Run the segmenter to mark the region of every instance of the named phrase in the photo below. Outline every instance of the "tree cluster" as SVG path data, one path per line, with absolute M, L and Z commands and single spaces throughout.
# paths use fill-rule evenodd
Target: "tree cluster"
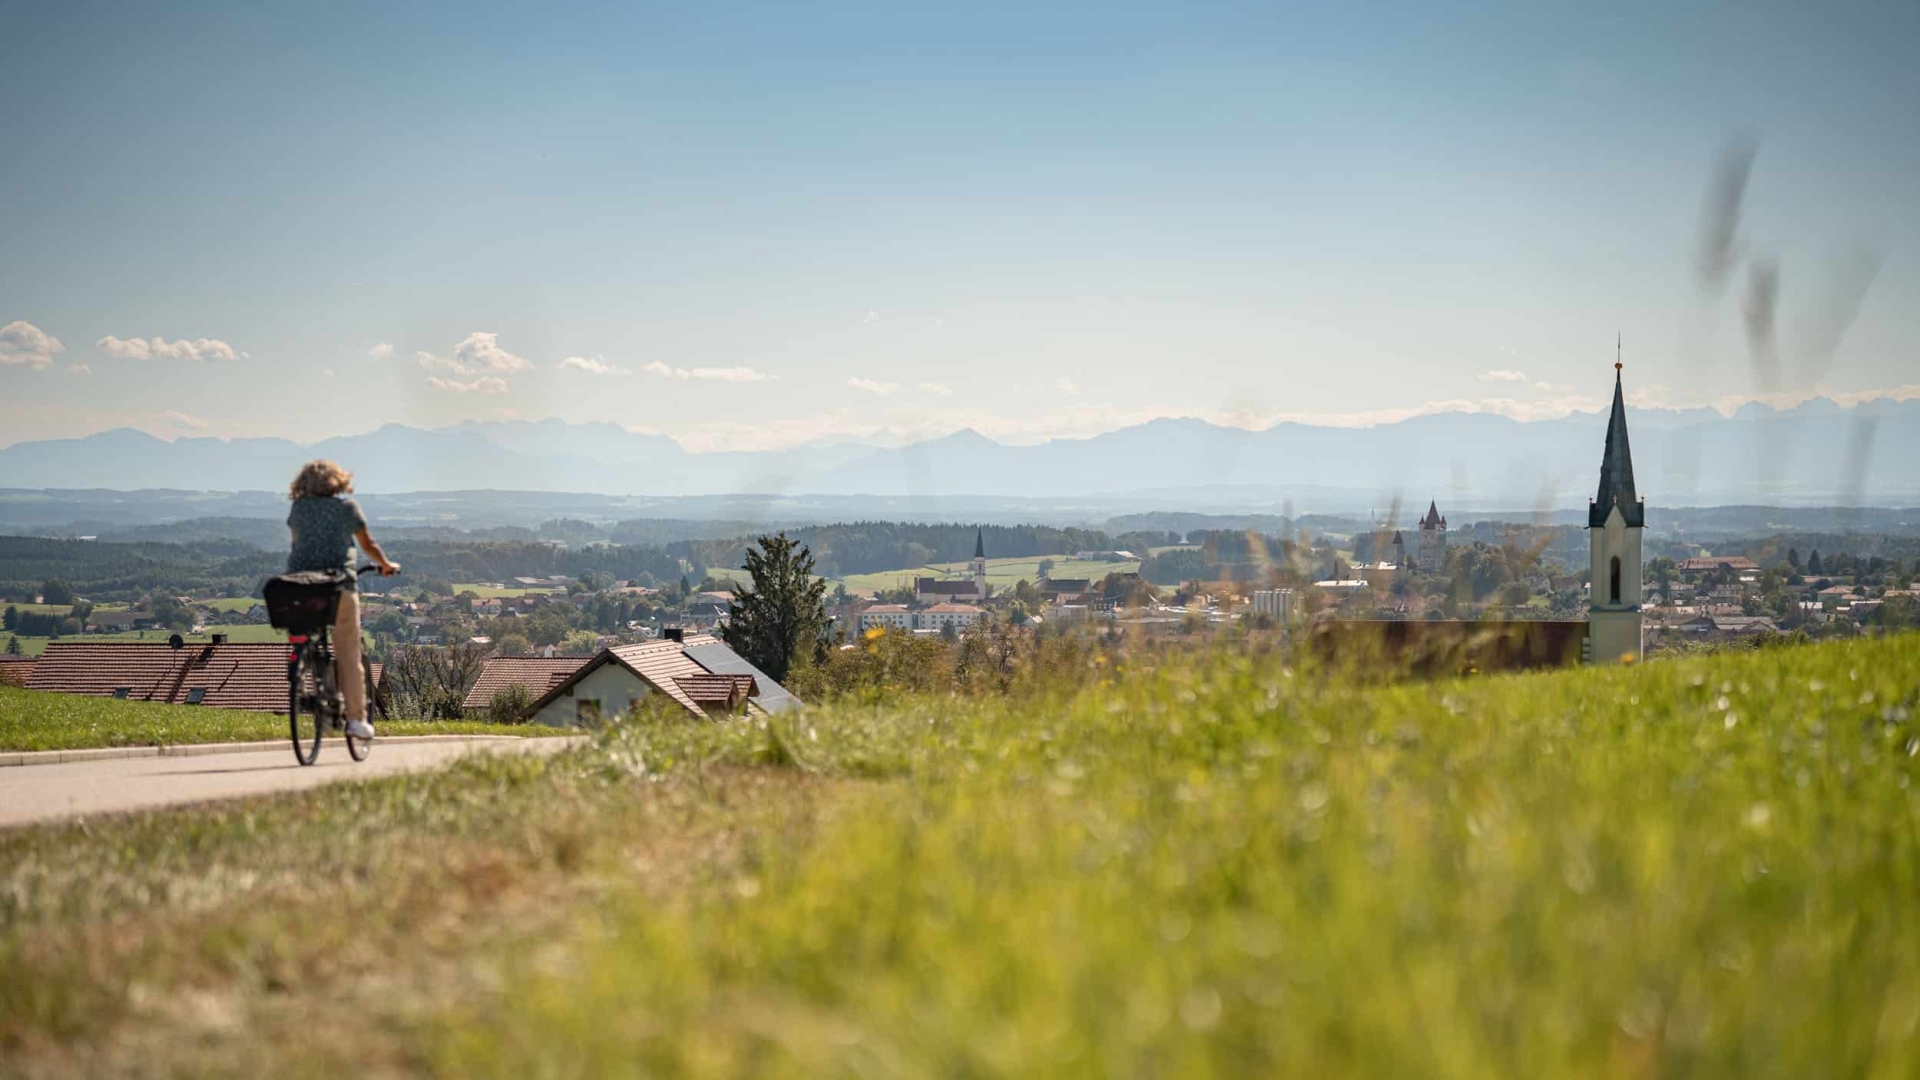
M 969 524 L 929 524 L 905 522 L 856 522 L 798 528 L 784 533 L 811 552 L 821 575 L 833 577 L 969 560 L 975 551 L 976 526 Z M 1114 545 L 1105 533 L 1094 530 L 1033 525 L 1009 526 L 987 525 L 981 530 L 990 557 L 1007 558 L 1068 554 L 1079 550 L 1108 550 Z M 741 567 L 752 541 L 746 538 L 669 544 L 667 549 L 705 567 Z

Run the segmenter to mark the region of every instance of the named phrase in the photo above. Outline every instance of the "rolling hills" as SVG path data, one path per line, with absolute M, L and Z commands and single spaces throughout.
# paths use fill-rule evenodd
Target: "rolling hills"
M 1360 429 L 1283 423 L 1256 432 L 1189 419 L 1161 419 L 1087 438 L 1008 446 L 971 430 L 893 449 L 846 444 L 768 452 L 689 453 L 670 439 L 605 423 L 473 422 L 431 431 L 394 424 L 305 446 L 281 439 L 159 438 L 124 428 L 81 438 L 18 443 L 0 450 L 0 477 L 35 488 L 164 488 L 218 491 L 277 491 L 301 461 L 322 456 L 350 463 L 368 493 L 481 489 L 661 496 L 739 493 L 939 499 L 990 493 L 1006 499 L 1177 495 L 1195 501 L 1293 500 L 1314 508 L 1354 510 L 1404 497 L 1556 508 L 1582 506 L 1595 471 L 1604 418 L 1596 414 L 1525 423 L 1488 413 L 1439 413 Z M 1641 488 L 1670 505 L 1887 501 L 1920 493 L 1920 401 L 1872 401 L 1847 409 L 1821 398 L 1784 411 L 1751 404 L 1728 418 L 1707 410 L 1632 409 L 1636 464 Z

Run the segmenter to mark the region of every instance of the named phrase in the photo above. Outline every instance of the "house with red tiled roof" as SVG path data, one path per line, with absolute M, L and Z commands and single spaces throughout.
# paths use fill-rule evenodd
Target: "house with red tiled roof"
M 35 665 L 36 658 L 22 655 L 15 655 L 0 653 L 0 683 L 18 686 L 25 686 Z
M 690 635 L 681 640 L 670 638 L 605 649 L 577 671 L 551 686 L 529 709 L 529 719 L 552 726 L 589 726 L 629 713 L 637 704 L 650 698 L 665 697 L 694 717 L 763 716 L 800 704 L 785 689 L 717 639 L 708 635 Z
M 555 685 L 573 674 L 593 659 L 590 655 L 566 656 L 496 656 L 489 658 L 463 702 L 463 708 L 470 712 L 487 710 L 495 694 L 513 686 L 520 686 L 527 690 L 530 699 L 537 699 Z
M 169 643 L 50 641 L 25 684 L 30 690 L 285 714 L 288 704 L 287 645 L 276 643 L 232 643 L 217 635 L 209 642 L 191 642 L 176 650 Z M 372 665 L 376 691 L 381 685 L 381 664 Z

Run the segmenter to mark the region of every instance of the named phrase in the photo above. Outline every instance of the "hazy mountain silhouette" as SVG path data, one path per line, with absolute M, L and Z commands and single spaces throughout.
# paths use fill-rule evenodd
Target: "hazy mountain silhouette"
M 1150 491 L 1246 488 L 1250 498 L 1332 491 L 1363 495 L 1384 507 L 1397 497 L 1544 506 L 1580 505 L 1595 481 L 1604 417 L 1599 413 L 1525 423 L 1490 414 L 1442 413 L 1366 428 L 1339 428 L 1290 423 L 1254 432 L 1190 419 L 1161 419 L 1087 438 L 1011 447 L 971 430 L 892 449 L 842 443 L 775 452 L 690 453 L 666 436 L 634 433 L 610 423 L 470 422 L 435 431 L 397 425 L 305 446 L 281 439 L 159 438 L 124 428 L 82 438 L 21 443 L 0 450 L 0 484 L 36 488 L 278 490 L 309 457 L 334 457 L 357 471 L 361 490 L 387 492 L 486 489 L 650 495 L 738 492 L 931 498 L 970 494 L 1065 498 Z M 1920 490 L 1920 401 L 1873 401 L 1849 409 L 1819 398 L 1787 411 L 1749 404 L 1729 418 L 1707 410 L 1632 410 L 1635 465 L 1641 491 L 1665 505 L 1908 499 Z

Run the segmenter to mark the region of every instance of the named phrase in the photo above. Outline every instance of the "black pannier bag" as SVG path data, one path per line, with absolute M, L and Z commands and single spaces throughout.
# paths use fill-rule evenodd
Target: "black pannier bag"
M 335 618 L 341 594 L 352 580 L 347 572 L 334 570 L 292 572 L 269 579 L 263 587 L 263 595 L 271 625 L 277 629 L 300 632 L 331 626 Z

